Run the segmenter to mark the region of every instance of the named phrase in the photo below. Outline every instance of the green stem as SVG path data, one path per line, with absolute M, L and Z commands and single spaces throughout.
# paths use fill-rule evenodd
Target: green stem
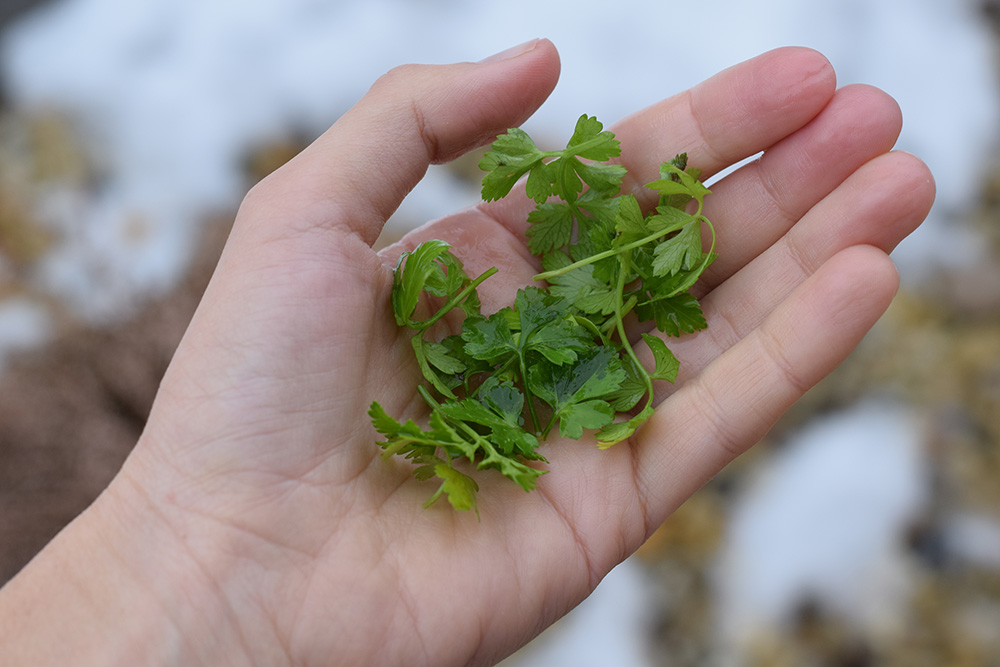
M 448 299 L 442 307 L 432 316 L 426 320 L 418 321 L 411 321 L 406 324 L 408 326 L 419 331 L 424 331 L 429 328 L 462 302 L 485 280 L 499 271 L 496 267 L 492 267 L 472 281 L 462 290 Z
M 629 313 L 631 312 L 638 303 L 638 298 L 634 295 L 630 295 L 629 299 L 616 311 L 622 319 Z M 617 330 L 617 323 L 616 318 L 612 317 L 603 324 L 601 330 L 603 335 L 606 337 L 610 336 L 612 332 Z
M 542 432 L 542 440 L 547 439 L 548 435 L 553 427 L 555 423 L 558 415 L 554 412 L 546 426 Z
M 534 403 L 533 395 L 530 389 L 529 385 L 526 365 L 523 352 L 519 350 L 518 354 L 520 370 L 526 403 L 528 407 L 533 427 L 536 435 L 541 434 L 540 426 Z
M 619 272 L 616 289 L 616 308 L 614 320 L 621 344 L 641 375 L 646 389 L 647 397 L 647 407 L 653 402 L 653 387 L 650 375 L 638 358 L 628 339 L 623 322 L 623 296 L 625 284 L 625 275 L 630 264 L 630 256 L 625 256 L 619 266 Z
M 387 460 L 411 442 L 415 442 L 411 439 L 398 439 L 400 440 L 393 441 L 392 444 L 384 448 L 381 457 L 383 460 Z
M 638 298 L 633 294 L 629 298 L 624 304 L 620 312 L 622 317 L 626 316 L 629 313 L 634 309 L 638 302 Z
M 656 240 L 661 237 L 675 230 L 672 227 L 653 233 L 633 242 L 592 255 L 567 266 L 557 269 L 535 275 L 533 279 L 537 281 L 544 280 L 564 274 L 581 267 L 590 264 L 618 255 Z
M 545 151 L 538 150 L 542 159 L 575 157 L 592 147 L 604 145 L 607 140 L 599 136 L 582 143 L 571 146 L 561 150 Z
M 450 419 L 441 415 L 446 420 L 462 430 L 483 448 L 486 452 L 488 459 L 500 457 L 500 455 L 489 440 L 469 426 L 465 421 Z M 439 410 L 441 406 L 431 395 L 422 384 L 417 387 L 419 393 L 433 410 Z M 445 454 L 451 458 L 445 449 Z
M 418 385 L 417 388 L 418 392 L 428 405 L 431 409 L 436 409 L 440 408 L 440 404 L 437 402 L 426 388 L 426 387 L 422 385 Z
M 497 367 L 490 372 L 491 375 L 500 377 L 513 363 L 518 357 L 514 356 L 510 356 L 507 360 Z
M 607 338 L 604 332 L 601 331 L 589 318 L 581 316 L 574 315 L 573 318 L 576 323 L 584 327 L 597 338 L 601 340 L 602 345 L 607 345 Z
M 432 410 L 437 410 L 441 405 L 437 402 L 423 384 L 417 386 L 417 390 L 418 392 Z
M 444 484 L 442 483 L 438 488 L 435 493 L 426 500 L 423 504 L 424 509 L 428 509 L 443 495 L 444 489 Z
M 622 319 L 630 313 L 634 309 L 638 302 L 638 299 L 634 293 L 629 296 L 628 300 L 624 300 L 624 294 L 623 297 L 624 302 L 618 311 L 617 309 L 618 316 Z

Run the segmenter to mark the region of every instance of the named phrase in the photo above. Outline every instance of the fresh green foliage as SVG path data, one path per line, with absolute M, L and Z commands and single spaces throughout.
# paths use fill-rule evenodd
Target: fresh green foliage
M 640 360 L 627 335 L 624 320 L 630 313 L 653 324 L 667 337 L 700 331 L 706 324 L 697 300 L 688 292 L 714 258 L 715 231 L 701 212 L 708 190 L 682 153 L 660 167 L 660 178 L 646 185 L 659 195 L 657 205 L 645 214 L 635 196 L 619 194 L 626 168 L 607 161 L 620 155 L 619 141 L 595 118 L 583 115 L 565 149 L 544 152 L 519 128 L 498 137 L 481 161 L 483 200 L 504 198 L 526 174 L 525 192 L 537 205 L 528 217 L 527 246 L 540 258 L 544 272 L 534 277 L 541 284 L 517 290 L 512 305 L 485 316 L 475 288 L 496 271 L 495 267 L 472 279 L 444 241 L 429 240 L 399 258 L 391 298 L 397 324 L 415 331 L 410 341 L 427 386 L 417 387 L 430 412 L 427 428 L 394 419 L 375 401 L 368 410 L 386 458 L 395 454 L 413 462 L 417 479 L 440 481 L 427 506 L 444 494 L 455 509 L 475 509 L 478 484 L 470 475 L 476 469 L 493 469 L 530 492 L 544 471 L 528 463 L 545 461 L 537 447 L 557 426 L 560 436 L 579 440 L 589 430 L 603 449 L 629 438 L 653 412 L 654 380 L 675 382 L 680 364 L 661 337 L 643 332 L 641 338 L 652 358 L 650 370 Z M 437 323 L 454 311 L 462 320 L 452 320 L 458 334 L 435 336 Z M 702 231 L 707 228 L 711 239 L 707 250 L 703 249 Z

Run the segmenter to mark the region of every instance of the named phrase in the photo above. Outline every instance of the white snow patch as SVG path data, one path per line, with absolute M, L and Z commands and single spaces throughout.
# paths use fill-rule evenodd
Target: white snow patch
M 808 600 L 872 632 L 891 629 L 906 601 L 909 582 L 904 535 L 928 501 L 927 472 L 918 420 L 908 409 L 872 399 L 807 426 L 762 466 L 750 485 L 734 499 L 730 525 L 719 555 L 716 577 L 720 643 L 738 654 L 757 638 L 778 636 L 798 605 Z
M 649 619 L 653 610 L 654 589 L 647 573 L 637 561 L 629 558 L 609 573 L 589 598 L 513 657 L 501 663 L 502 667 L 643 667 L 652 666 L 648 650 Z
M 449 0 L 415 3 L 404 0 L 274 0 L 202 2 L 195 0 L 59 0 L 15 24 L 0 38 L 0 65 L 11 99 L 23 109 L 59 107 L 87 129 L 91 147 L 106 171 L 106 183 L 97 192 L 78 197 L 83 207 L 54 221 L 69 237 L 55 259 L 43 267 L 41 283 L 92 319 L 110 316 L 114 304 L 166 288 L 182 274 L 204 210 L 235 205 L 247 185 L 240 178 L 240 163 L 253 144 L 294 131 L 317 135 L 360 97 L 378 76 L 399 63 L 474 60 L 537 36 L 551 37 L 563 55 L 562 81 L 547 104 L 525 126 L 550 141 L 563 141 L 573 120 L 583 111 L 611 121 L 696 83 L 723 68 L 779 45 L 798 44 L 814 47 L 831 57 L 842 83 L 868 81 L 898 98 L 907 120 L 900 143 L 929 161 L 941 188 L 934 219 L 898 251 L 905 271 L 969 252 L 947 224 L 975 192 L 982 163 L 994 147 L 998 99 L 988 30 L 971 1 L 901 0 L 804 3 L 793 0 L 720 0 L 714 3 L 651 3 L 611 13 L 597 0 L 507 1 L 503 3 L 471 3 Z M 443 188 L 438 174 L 417 190 L 402 220 L 438 217 L 475 200 L 475 189 L 460 183 Z M 140 242 L 120 243 L 116 231 L 139 215 L 152 231 Z M 84 239 L 110 239 L 111 250 Z
M 52 327 L 51 315 L 40 303 L 26 297 L 10 297 L 0 301 L 0 373 L 4 369 L 11 356 L 20 351 L 28 349 L 47 339 L 51 333 Z

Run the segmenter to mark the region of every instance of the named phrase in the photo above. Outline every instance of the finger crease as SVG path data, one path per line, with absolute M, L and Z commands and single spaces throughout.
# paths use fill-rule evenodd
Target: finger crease
M 702 333 L 708 335 L 709 341 L 716 349 L 716 354 L 712 355 L 712 359 L 725 351 L 729 349 L 743 338 L 733 319 L 722 309 L 716 308 L 712 316 L 710 325 L 705 328 Z
M 779 371 L 787 384 L 799 395 L 803 394 L 812 386 L 794 371 L 795 366 L 790 362 L 778 337 L 769 329 L 763 327 L 757 330 L 763 349 L 772 363 Z
M 763 158 L 756 163 L 756 169 L 757 179 L 776 212 L 781 217 L 788 223 L 794 223 L 802 214 L 791 210 L 785 202 L 785 198 L 780 194 L 780 190 L 770 175 L 770 170 L 765 167 L 767 163 Z
M 807 258 L 805 253 L 800 245 L 795 241 L 791 231 L 783 236 L 783 241 L 787 255 L 799 270 L 803 278 L 810 276 L 815 272 L 816 268 Z
M 427 156 L 427 162 L 435 162 L 440 151 L 439 141 L 435 133 L 431 131 L 425 115 L 422 109 L 415 99 L 411 101 L 411 113 L 418 134 L 424 146 Z
M 702 123 L 701 118 L 695 107 L 694 97 L 691 90 L 687 90 L 684 94 L 687 99 L 688 106 L 690 114 L 695 124 L 698 135 L 702 140 L 702 149 L 706 155 L 710 163 L 722 165 L 729 164 L 730 160 L 717 151 L 710 141 Z
M 727 454 L 729 459 L 733 459 L 742 454 L 744 450 L 743 440 L 736 431 L 729 427 L 725 412 L 716 396 L 707 384 L 699 380 L 694 380 L 694 387 L 697 398 L 689 403 L 703 418 L 717 445 Z
M 544 486 L 540 485 L 536 490 L 547 504 L 558 517 L 570 534 L 588 574 L 588 590 L 593 590 L 599 582 L 600 577 L 595 569 L 594 564 L 586 544 L 577 530 L 576 525 L 547 493 Z
M 648 510 L 649 494 L 648 487 L 640 465 L 637 446 L 630 439 L 623 443 L 619 443 L 629 447 L 630 458 L 631 462 L 633 486 L 633 491 L 640 509 L 643 531 L 643 541 L 651 536 L 656 527 L 650 525 L 650 518 Z

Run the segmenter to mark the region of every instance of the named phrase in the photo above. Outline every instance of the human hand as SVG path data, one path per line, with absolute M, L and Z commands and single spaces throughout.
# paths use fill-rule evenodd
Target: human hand
M 140 442 L 107 493 L 0 594 L 0 625 L 17 631 L 23 656 L 109 664 L 109 652 L 135 664 L 174 659 L 181 664 L 489 664 L 510 653 L 578 603 L 696 489 L 757 440 L 797 398 L 843 359 L 888 306 L 899 280 L 886 254 L 921 222 L 934 198 L 931 176 L 919 159 L 890 151 L 902 124 L 897 106 L 884 93 L 862 85 L 836 90 L 834 71 L 822 56 L 806 49 L 781 49 L 743 63 L 614 125 L 629 172 L 626 188 L 651 204 L 641 184 L 656 179 L 660 162 L 683 150 L 707 176 L 762 150 L 764 156 L 716 183 L 704 209 L 718 231 L 718 258 L 696 288 L 710 326 L 705 331 L 669 343 L 682 365 L 677 384 L 662 388 L 657 412 L 630 441 L 601 452 L 589 441 L 552 440 L 544 449 L 551 471 L 531 494 L 490 473 L 479 476 L 481 517 L 453 511 L 445 502 L 425 511 L 420 505 L 432 489 L 414 480 L 404 463 L 382 461 L 365 410 L 375 398 L 392 414 L 420 418 L 419 371 L 389 306 L 392 267 L 400 253 L 431 237 L 448 240 L 473 276 L 494 265 L 501 271 L 478 288 L 487 313 L 505 304 L 539 269 L 522 241 L 526 215 L 533 205 L 522 195 L 470 209 L 424 226 L 378 254 L 370 249 L 383 223 L 431 163 L 454 158 L 528 118 L 556 84 L 559 58 L 551 44 L 541 40 L 504 59 L 435 67 L 409 66 L 392 71 L 310 148 L 254 188 L 243 203 L 214 278 L 169 369 Z M 54 618 L 73 635 L 89 633 L 89 652 L 73 641 L 37 643 Z M 53 598 L 26 618 L 11 614 L 12 603 Z

